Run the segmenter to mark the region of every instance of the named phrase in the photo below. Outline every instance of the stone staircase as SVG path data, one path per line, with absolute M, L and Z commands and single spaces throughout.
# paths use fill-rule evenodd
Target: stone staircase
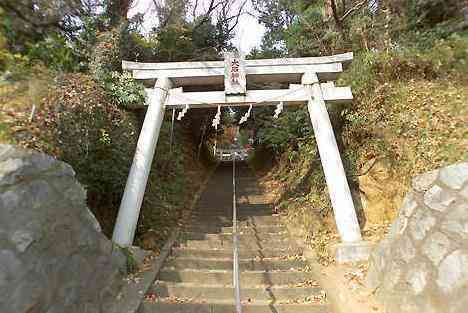
M 199 201 L 190 225 L 182 232 L 176 245 L 139 309 L 139 313 L 235 313 L 233 280 L 232 221 L 232 167 L 220 166 Z M 240 263 L 241 297 L 243 312 L 308 313 L 329 312 L 325 294 L 316 281 L 316 273 L 310 272 L 301 252 L 289 239 L 286 229 L 277 216 L 272 215 L 271 207 L 262 196 L 253 174 L 244 166 L 238 170 L 237 175 L 238 195 L 237 193 L 240 237 Z

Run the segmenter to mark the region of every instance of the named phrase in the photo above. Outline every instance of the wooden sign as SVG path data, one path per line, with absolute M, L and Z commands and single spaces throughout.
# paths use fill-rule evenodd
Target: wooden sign
M 225 86 L 225 95 L 244 95 L 246 92 L 246 77 L 245 62 L 242 56 L 237 52 L 226 52 L 224 61 L 225 69 L 225 76 L 224 80 Z

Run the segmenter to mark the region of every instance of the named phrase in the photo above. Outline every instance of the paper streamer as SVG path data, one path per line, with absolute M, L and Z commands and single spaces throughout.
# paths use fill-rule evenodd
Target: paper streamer
M 221 106 L 218 106 L 218 110 L 217 113 L 214 118 L 212 122 L 212 126 L 217 130 L 218 128 L 219 123 L 220 125 L 221 109 L 220 111 Z
M 177 117 L 178 122 L 179 121 L 184 117 L 187 112 L 189 108 L 189 106 L 187 103 L 184 108 L 183 108 L 181 112 L 180 111 Z
M 272 116 L 276 119 L 279 118 L 279 114 L 283 111 L 283 102 L 280 102 L 277 106 L 274 112 L 275 112 L 274 116 Z
M 248 120 L 248 117 L 250 117 L 251 110 L 252 108 L 252 104 L 250 104 L 249 108 L 245 115 L 240 119 L 239 124 L 242 124 Z

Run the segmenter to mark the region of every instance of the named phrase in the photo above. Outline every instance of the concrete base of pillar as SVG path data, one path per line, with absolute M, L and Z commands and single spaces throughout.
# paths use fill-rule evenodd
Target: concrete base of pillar
M 371 243 L 364 241 L 357 241 L 359 242 L 347 243 L 341 243 L 337 244 L 332 247 L 331 255 L 335 255 L 335 259 L 337 263 L 341 264 L 346 263 L 351 263 L 355 262 L 368 260 L 373 246 Z

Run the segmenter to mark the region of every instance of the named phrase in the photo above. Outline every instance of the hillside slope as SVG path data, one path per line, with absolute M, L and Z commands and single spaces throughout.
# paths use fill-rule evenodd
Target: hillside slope
M 50 154 L 72 165 L 81 184 L 86 187 L 88 205 L 99 221 L 106 236 L 111 236 L 116 216 L 132 160 L 144 113 L 142 109 L 128 110 L 121 107 L 89 76 L 84 74 L 68 74 L 56 76 L 46 70 L 40 75 L 35 75 L 31 78 L 13 83 L 3 83 L 0 87 L 0 142 L 14 144 Z M 143 202 L 136 240 L 146 248 L 157 249 L 169 235 L 170 231 L 179 223 L 184 211 L 188 209 L 195 190 L 199 187 L 195 183 L 206 175 L 206 164 L 197 160 L 197 146 L 188 127 L 176 125 L 174 136 L 174 144 L 170 154 L 170 115 L 163 124 L 156 153 Z M 32 103 L 36 105 L 32 116 Z M 144 237 L 145 243 L 139 241 Z
M 369 52 L 357 54 L 350 69 L 343 74 L 340 83 L 344 85 L 351 85 L 355 96 L 353 103 L 346 107 L 329 106 L 329 110 L 361 225 L 366 240 L 377 241 L 382 237 L 397 214 L 404 195 L 408 189 L 411 177 L 430 170 L 468 159 L 468 77 L 468 37 L 455 35 L 448 39 L 439 41 L 433 48 L 424 52 L 409 49 L 381 52 Z M 310 129 L 302 132 L 302 137 L 288 143 L 283 141 L 284 150 L 276 159 L 272 168 L 262 172 L 264 186 L 276 200 L 277 207 L 285 214 L 292 225 L 314 246 L 325 263 L 331 261 L 327 248 L 331 242 L 339 242 L 327 189 L 313 135 Z M 285 115 L 276 122 L 275 136 L 292 129 Z M 289 112 L 289 116 L 307 116 L 306 108 Z

